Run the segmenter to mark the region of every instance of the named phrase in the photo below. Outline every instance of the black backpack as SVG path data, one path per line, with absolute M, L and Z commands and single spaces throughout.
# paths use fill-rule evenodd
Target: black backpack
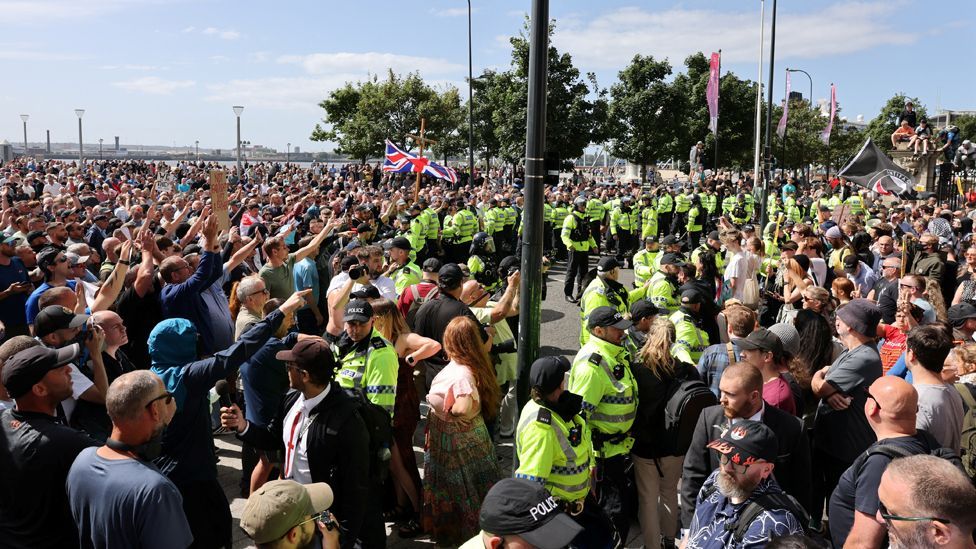
M 873 455 L 884 455 L 891 460 L 916 455 L 901 447 L 881 442 L 870 447 L 859 456 L 851 466 L 855 472 L 854 479 L 858 478 L 867 459 Z M 927 454 L 948 460 L 955 466 L 965 473 L 961 459 L 953 450 L 943 447 L 927 432 L 919 429 L 918 435 L 928 448 Z
M 705 383 L 696 379 L 673 379 L 669 385 L 666 393 L 667 397 L 664 412 L 664 428 L 669 440 L 674 441 L 675 448 L 679 455 L 683 455 L 688 451 L 700 415 L 703 410 L 718 403 L 717 399 Z
M 339 430 L 352 413 L 358 413 L 363 420 L 369 434 L 370 478 L 384 482 L 389 472 L 389 464 L 392 456 L 391 452 L 393 437 L 391 418 L 385 409 L 369 401 L 365 396 L 362 391 L 353 389 L 343 389 L 344 393 L 350 397 L 351 405 L 345 406 L 342 410 L 331 417 L 326 427 L 328 436 L 333 437 L 338 435 Z M 337 447 L 334 442 L 328 447 Z
M 963 400 L 965 414 L 962 428 L 961 447 L 961 458 L 964 469 L 971 480 L 976 484 L 976 387 L 968 383 L 956 383 L 955 388 L 960 394 Z
M 740 512 L 735 522 L 726 523 L 725 527 L 726 531 L 732 530 L 733 542 L 737 544 L 741 543 L 752 522 L 761 514 L 766 511 L 781 510 L 787 510 L 796 518 L 803 527 L 805 533 L 810 534 L 809 529 L 810 518 L 808 514 L 795 498 L 784 492 L 764 494 L 749 502 Z M 713 484 L 702 496 L 703 500 L 719 489 Z

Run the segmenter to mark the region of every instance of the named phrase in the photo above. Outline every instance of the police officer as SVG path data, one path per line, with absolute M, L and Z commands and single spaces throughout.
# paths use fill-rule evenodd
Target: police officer
M 660 270 L 652 276 L 648 284 L 646 296 L 653 303 L 665 314 L 671 314 L 679 308 L 677 294 L 679 285 L 677 276 L 680 269 L 685 263 L 678 255 L 671 253 L 665 253 L 660 256 Z
M 471 210 L 467 208 L 463 200 L 459 198 L 455 203 L 457 210 L 452 221 L 455 228 L 455 239 L 454 254 L 452 258 L 452 262 L 459 263 L 463 261 L 475 233 L 478 233 L 478 221 L 477 217 Z
M 373 326 L 373 310 L 369 302 L 363 299 L 354 299 L 347 304 L 343 318 L 345 330 L 333 347 L 339 363 L 339 371 L 335 378 L 342 388 L 358 391 L 364 395 L 367 400 L 387 411 L 392 418 L 394 406 L 398 366 L 398 358 L 395 348 Z
M 388 260 L 389 264 L 383 273 L 394 281 L 394 285 L 397 295 L 400 295 L 406 287 L 420 282 L 422 278 L 422 273 L 420 269 L 410 258 L 409 252 L 412 248 L 409 240 L 403 237 L 396 237 L 390 241 L 387 246 L 389 254 Z
M 589 337 L 589 333 L 586 329 L 588 315 L 597 308 L 603 306 L 610 306 L 622 314 L 627 315 L 631 302 L 644 296 L 645 290 L 642 286 L 629 292 L 619 281 L 620 266 L 614 257 L 602 257 L 596 268 L 597 275 L 590 283 L 580 297 L 581 321 L 580 344 L 584 345 Z
M 646 342 L 652 324 L 660 312 L 656 306 L 650 301 L 646 299 L 639 299 L 632 304 L 630 310 L 630 319 L 633 324 L 625 333 L 623 345 L 630 354 L 632 362 L 636 362 L 640 361 L 640 351 Z
M 428 205 L 427 199 L 421 196 L 420 201 L 421 206 L 425 208 L 423 212 L 425 218 L 427 231 L 425 235 L 426 239 L 427 257 L 440 257 L 440 238 L 441 224 L 439 216 L 441 208 L 441 198 L 436 198 Z
M 674 205 L 674 200 L 671 193 L 664 187 L 658 189 L 659 195 L 657 201 L 658 229 L 666 231 L 671 228 Z
M 444 251 L 444 257 L 449 261 L 453 261 L 456 254 L 456 249 L 457 229 L 454 222 L 454 217 L 457 212 L 457 208 L 454 201 L 446 201 L 446 212 L 442 223 L 441 236 L 441 245 Z
M 567 249 L 561 238 L 562 231 L 565 220 L 570 215 L 570 211 L 568 204 L 564 198 L 560 196 L 553 200 L 552 217 L 552 225 L 553 229 L 552 238 L 552 246 L 555 252 L 555 259 L 567 259 Z
M 620 204 L 611 214 L 611 225 L 610 229 L 616 240 L 617 250 L 616 256 L 618 263 L 625 265 L 630 261 L 636 245 L 636 235 L 639 225 L 639 212 L 632 208 L 632 195 L 626 195 L 621 198 Z
M 720 234 L 716 229 L 707 234 L 705 242 L 691 252 L 691 259 L 692 263 L 697 265 L 700 254 L 706 252 L 712 252 L 715 256 L 715 264 L 720 274 L 724 272 L 724 260 L 722 256 L 722 245 L 720 239 Z
M 708 335 L 699 327 L 700 319 L 699 314 L 702 302 L 702 297 L 698 290 L 688 290 L 682 291 L 680 308 L 669 316 L 669 320 L 674 324 L 676 330 L 675 337 L 675 342 L 672 348 L 672 355 L 678 360 L 690 364 L 697 365 L 700 357 L 709 343 Z
M 593 236 L 596 243 L 595 251 L 600 249 L 600 239 L 601 233 L 604 229 L 604 223 L 607 213 L 604 203 L 594 192 L 591 198 L 587 201 L 586 214 L 590 224 L 590 231 Z
M 596 249 L 596 241 L 590 233 L 589 223 L 585 216 L 587 201 L 584 197 L 577 197 L 574 202 L 574 209 L 564 220 L 561 232 L 561 240 L 569 253 L 569 259 L 564 286 L 564 293 L 567 301 L 577 303 L 579 298 L 573 295 L 573 287 L 576 286 L 576 295 L 582 294 L 582 281 L 586 275 L 590 252 Z
M 597 491 L 597 501 L 610 518 L 621 538 L 626 540 L 634 505 L 628 488 L 627 473 L 630 463 L 629 453 L 635 440 L 628 434 L 636 414 L 637 395 L 628 352 L 622 345 L 625 332 L 633 324 L 612 307 L 599 307 L 590 314 L 587 327 L 592 336 L 576 355 L 570 374 L 567 390 L 582 397 L 583 416 L 591 430 L 596 461 L 595 487 Z
M 502 285 L 497 272 L 497 264 L 494 260 L 496 249 L 493 237 L 484 232 L 480 232 L 475 234 L 470 247 L 467 265 L 472 276 L 489 292 L 494 292 Z
M 652 196 L 645 194 L 641 197 L 641 206 L 639 210 L 641 223 L 641 241 L 650 236 L 657 237 L 658 231 L 658 215 L 657 208 Z
M 634 270 L 634 287 L 642 287 L 653 275 L 656 270 L 655 261 L 659 253 L 659 248 L 656 236 L 646 236 L 643 240 L 645 247 L 636 253 L 633 257 L 632 263 Z
M 670 253 L 675 255 L 682 259 L 683 259 L 683 255 L 681 251 L 683 244 L 673 235 L 666 235 L 660 242 L 661 246 L 663 247 L 655 259 L 655 270 L 660 269 L 662 259 L 664 254 Z
M 685 227 L 687 234 L 688 249 L 694 249 L 700 242 L 701 234 L 703 230 L 706 214 L 705 209 L 701 206 L 699 197 L 696 195 L 691 198 L 691 205 L 688 211 L 687 220 Z
M 417 251 L 421 249 L 425 240 L 416 229 L 420 226 L 416 225 L 409 215 L 404 214 L 397 218 L 398 229 L 395 234 L 396 237 L 402 237 L 407 239 L 411 245 L 410 257 L 411 261 L 417 262 Z
M 676 195 L 674 199 L 674 213 L 670 227 L 670 233 L 675 234 L 684 229 L 687 222 L 687 214 L 691 206 L 691 187 L 690 184 L 682 192 Z

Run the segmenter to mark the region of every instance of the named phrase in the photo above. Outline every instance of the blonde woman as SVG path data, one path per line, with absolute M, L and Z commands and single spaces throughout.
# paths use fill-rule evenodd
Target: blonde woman
M 422 509 L 421 500 L 421 481 L 413 448 L 413 437 L 420 420 L 420 403 L 415 381 L 416 369 L 421 361 L 438 353 L 442 346 L 436 341 L 411 332 L 396 303 L 388 299 L 371 300 L 374 314 L 374 327 L 384 338 L 393 343 L 396 350 L 399 362 L 393 421 L 393 445 L 391 461 L 391 470 L 397 501 L 395 509 L 386 516 L 387 520 L 404 520 L 397 532 L 401 538 L 414 538 L 422 532 L 419 520 Z
M 632 453 L 635 469 L 639 507 L 639 520 L 647 547 L 672 546 L 678 535 L 677 514 L 678 495 L 677 487 L 682 471 L 684 453 L 676 447 L 676 440 L 667 434 L 664 427 L 668 388 L 674 380 L 700 379 L 693 365 L 676 361 L 672 356 L 670 350 L 675 340 L 675 326 L 666 318 L 658 317 L 651 325 L 646 342 L 640 352 L 640 366 L 635 364 L 634 375 L 640 396 L 633 428 L 635 439 Z
M 775 298 L 784 303 L 777 316 L 777 322 L 792 322 L 802 305 L 803 299 L 803 291 L 815 284 L 809 274 L 810 259 L 803 255 L 798 255 L 785 261 L 783 274 L 784 288 L 782 295 L 773 294 Z
M 950 355 L 945 368 L 955 369 L 955 373 L 958 377 L 958 382 L 976 385 L 976 343 L 967 343 L 967 344 L 956 347 Z

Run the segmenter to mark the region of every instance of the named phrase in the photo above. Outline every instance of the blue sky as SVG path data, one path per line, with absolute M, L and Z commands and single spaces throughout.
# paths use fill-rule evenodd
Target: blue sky
M 467 59 L 466 3 L 459 0 L 433 0 L 425 2 L 349 1 L 155 0 L 0 0 L 0 139 L 22 141 L 21 113 L 29 113 L 28 138 L 41 143 L 48 128 L 56 142 L 77 140 L 76 108 L 84 108 L 85 143 L 120 135 L 123 143 L 189 146 L 199 139 L 201 147 L 232 148 L 235 140 L 232 104 L 244 105 L 242 138 L 282 150 L 288 142 L 305 150 L 329 150 L 329 145 L 307 140 L 322 112 L 316 104 L 329 90 L 392 66 L 399 71 L 419 70 L 427 80 L 466 89 Z M 943 0 L 936 6 L 903 1 L 783 0 L 778 4 L 775 101 L 783 96 L 783 69 L 788 66 L 806 69 L 813 77 L 815 99 L 828 97 L 830 82 L 835 82 L 844 116 L 872 118 L 887 98 L 900 91 L 919 96 L 927 108 L 976 109 L 971 61 L 962 53 L 974 28 L 971 0 Z M 635 53 L 666 57 L 678 66 L 689 52 L 723 49 L 723 69 L 754 80 L 757 72 L 759 0 L 667 1 L 552 1 L 551 17 L 557 19 L 556 46 L 572 54 L 581 70 L 597 72 L 601 85 L 608 86 Z M 508 67 L 510 53 L 506 37 L 518 32 L 531 1 L 474 0 L 474 72 Z M 808 82 L 798 74 L 793 89 L 806 93 Z

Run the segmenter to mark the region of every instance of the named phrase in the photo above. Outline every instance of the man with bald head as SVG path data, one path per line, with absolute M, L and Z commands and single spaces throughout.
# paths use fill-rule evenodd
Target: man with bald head
M 867 390 L 863 413 L 878 440 L 867 449 L 841 477 L 830 499 L 828 514 L 832 539 L 836 547 L 880 547 L 885 538 L 885 527 L 874 519 L 879 509 L 878 486 L 882 475 L 889 462 L 895 457 L 924 454 L 929 454 L 941 446 L 929 433 L 916 429 L 916 419 L 918 404 L 918 393 L 908 382 L 896 376 L 883 376 L 874 381 Z

